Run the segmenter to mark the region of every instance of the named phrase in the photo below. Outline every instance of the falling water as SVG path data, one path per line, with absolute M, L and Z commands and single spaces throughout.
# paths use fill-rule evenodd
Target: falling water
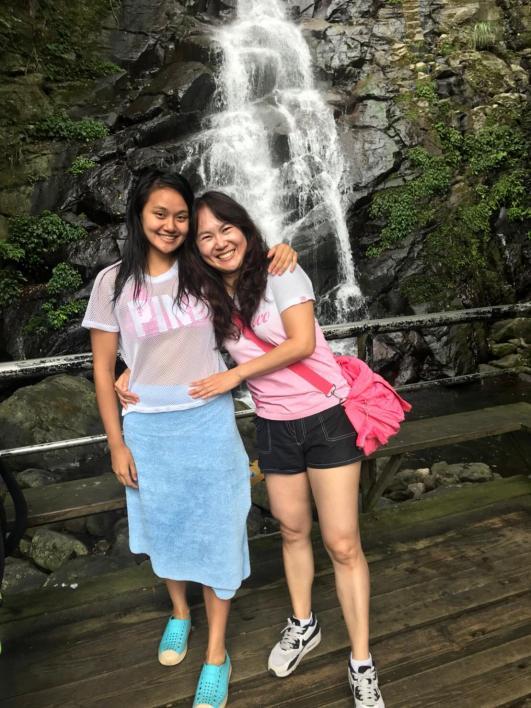
M 215 33 L 224 53 L 219 89 L 220 112 L 214 114 L 196 140 L 190 144 L 187 163 L 198 173 L 204 188 L 217 188 L 226 191 L 245 204 L 270 244 L 286 239 L 291 242 L 298 237 L 313 251 L 321 238 L 336 238 L 338 260 L 338 285 L 328 292 L 320 293 L 322 300 L 335 303 L 335 319 L 344 320 L 353 307 L 359 308 L 363 297 L 357 284 L 344 214 L 343 193 L 344 164 L 332 112 L 314 87 L 309 49 L 298 27 L 287 20 L 280 0 L 239 0 L 236 21 Z

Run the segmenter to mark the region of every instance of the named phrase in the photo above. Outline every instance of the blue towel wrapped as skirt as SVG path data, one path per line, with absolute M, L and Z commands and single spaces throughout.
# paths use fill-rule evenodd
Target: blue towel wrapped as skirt
M 230 599 L 250 572 L 246 522 L 250 506 L 250 475 L 248 459 L 236 426 L 231 394 L 224 394 L 199 407 L 179 411 L 156 413 L 129 412 L 124 418 L 124 439 L 133 455 L 138 472 L 139 490 L 126 489 L 131 552 L 149 554 L 155 574 L 162 578 L 193 581 L 212 587 L 220 599 Z

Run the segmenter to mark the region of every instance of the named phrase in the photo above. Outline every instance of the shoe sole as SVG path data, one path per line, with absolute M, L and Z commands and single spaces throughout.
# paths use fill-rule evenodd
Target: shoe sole
M 228 700 L 228 690 L 227 688 L 227 693 L 224 698 L 221 704 L 220 703 L 220 708 L 225 708 L 227 704 Z M 212 708 L 212 704 L 194 704 L 194 708 Z M 229 672 L 229 683 L 232 673 L 232 667 L 231 665 Z
M 297 659 L 292 667 L 288 669 L 277 668 L 273 667 L 268 663 L 268 671 L 273 675 L 280 678 L 284 678 L 293 673 L 301 661 L 303 657 L 316 647 L 321 641 L 321 630 L 312 640 L 303 650 L 299 655 Z
M 182 662 L 187 653 L 188 647 L 187 645 L 182 653 L 178 653 L 172 650 L 164 650 L 158 654 L 158 660 L 161 665 L 166 666 L 175 666 Z

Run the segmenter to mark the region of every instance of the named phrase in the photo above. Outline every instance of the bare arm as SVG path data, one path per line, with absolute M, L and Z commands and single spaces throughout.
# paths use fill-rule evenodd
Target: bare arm
M 114 382 L 115 368 L 118 344 L 118 334 L 95 329 L 91 329 L 91 341 L 93 356 L 94 377 L 98 407 L 108 441 L 111 457 L 112 469 L 122 484 L 137 488 L 137 475 L 133 457 L 123 440 L 120 423 L 120 418 L 114 390 Z
M 289 307 L 280 314 L 286 334 L 286 340 L 269 352 L 241 364 L 226 372 L 220 373 L 192 383 L 190 393 L 193 398 L 206 398 L 226 392 L 239 385 L 242 381 L 273 372 L 311 355 L 315 349 L 315 331 L 313 302 L 309 301 Z

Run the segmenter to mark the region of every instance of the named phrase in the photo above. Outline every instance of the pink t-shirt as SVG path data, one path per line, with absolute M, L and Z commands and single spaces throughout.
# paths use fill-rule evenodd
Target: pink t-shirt
M 247 384 L 256 407 L 257 415 L 264 418 L 274 420 L 292 420 L 321 412 L 338 404 L 338 400 L 335 396 L 327 397 L 302 378 L 285 368 L 269 374 L 247 380 Z M 287 337 L 282 323 L 281 312 L 295 305 L 316 299 L 310 279 L 298 265 L 293 273 L 287 272 L 280 276 L 269 276 L 264 297 L 261 301 L 252 321 L 252 328 L 256 335 L 265 341 L 274 345 L 280 345 Z M 349 388 L 316 320 L 315 321 L 316 347 L 314 353 L 302 361 L 336 387 L 336 395 L 341 398 L 346 398 Z M 223 343 L 234 360 L 239 364 L 264 354 L 263 350 L 242 335 L 238 341 L 231 339 Z

